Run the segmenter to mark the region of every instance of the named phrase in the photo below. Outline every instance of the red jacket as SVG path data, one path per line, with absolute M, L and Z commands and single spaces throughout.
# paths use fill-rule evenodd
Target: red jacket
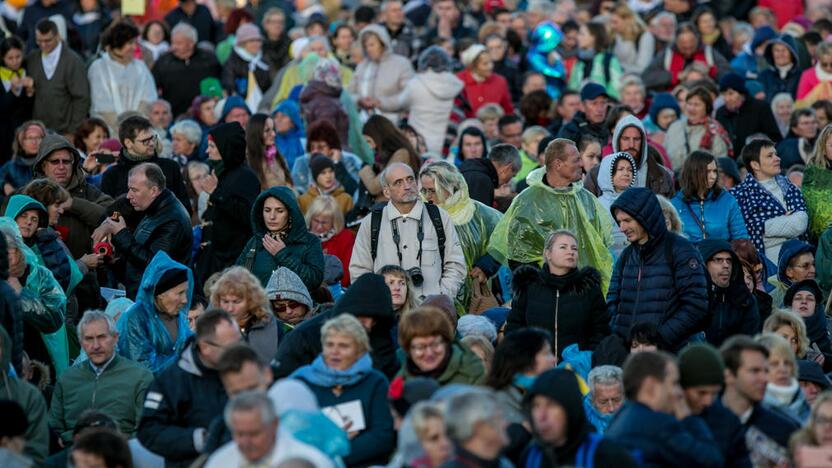
M 344 274 L 341 281 L 343 287 L 349 286 L 349 266 L 353 247 L 356 239 L 356 235 L 352 230 L 344 228 L 340 232 L 327 241 L 321 243 L 324 254 L 335 255 L 341 262 L 344 270 Z
M 758 0 L 758 6 L 767 8 L 775 15 L 777 22 L 777 28 L 780 29 L 793 18 L 804 14 L 804 9 L 803 2 L 799 1 L 762 0 Z
M 501 106 L 506 115 L 514 113 L 512 101 L 507 81 L 500 75 L 493 73 L 483 82 L 477 82 L 468 69 L 458 72 L 457 77 L 463 81 L 464 85 L 463 92 L 470 105 L 471 109 L 466 115 L 467 118 L 475 118 L 477 110 L 484 105 L 490 103 L 495 103 Z

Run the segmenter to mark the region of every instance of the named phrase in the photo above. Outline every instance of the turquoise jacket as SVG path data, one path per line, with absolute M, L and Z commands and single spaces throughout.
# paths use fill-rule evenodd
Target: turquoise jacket
M 676 196 L 671 201 L 677 211 L 682 222 L 685 236 L 693 243 L 697 243 L 704 239 L 707 232 L 707 238 L 716 239 L 723 239 L 729 241 L 749 238 L 745 222 L 735 197 L 726 190 L 722 190 L 715 198 L 710 192 L 704 201 L 690 200 L 685 197 L 682 191 L 677 192 Z

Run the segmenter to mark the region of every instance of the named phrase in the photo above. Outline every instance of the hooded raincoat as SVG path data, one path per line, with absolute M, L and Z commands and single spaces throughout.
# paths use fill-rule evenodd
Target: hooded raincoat
M 425 140 L 427 150 L 437 154 L 441 154 L 450 115 L 455 99 L 463 89 L 463 82 L 449 71 L 438 73 L 430 70 L 416 74 L 407 84 L 399 97 L 401 108 L 409 109 L 408 122 Z
M 245 267 L 256 276 L 264 287 L 268 284 L 272 272 L 280 266 L 287 267 L 299 276 L 308 290 L 313 291 L 319 288 L 323 281 L 324 260 L 320 239 L 307 231 L 306 224 L 293 192 L 288 187 L 273 187 L 258 196 L 251 210 L 251 228 L 254 234 L 245 246 L 236 263 Z M 276 198 L 287 208 L 289 217 L 284 239 L 285 247 L 275 255 L 270 254 L 263 246 L 263 237 L 269 234 L 263 219 L 263 205 L 268 197 Z
M 135 303 L 123 313 L 118 322 L 118 329 L 120 336 L 118 347 L 119 354 L 138 363 L 155 373 L 159 372 L 181 352 L 187 339 L 191 334 L 188 324 L 187 314 L 193 295 L 193 276 L 191 271 L 183 265 L 174 261 L 164 252 L 160 251 L 153 258 L 144 273 Z M 178 312 L 177 327 L 177 339 L 173 340 L 159 317 L 159 312 L 155 304 L 155 289 L 158 282 L 165 272 L 172 269 L 187 269 L 188 281 L 188 303 Z
M 633 178 L 630 187 L 634 186 L 638 173 L 637 164 L 630 154 L 625 152 L 620 152 L 608 156 L 601 161 L 598 176 L 598 188 L 602 191 L 599 200 L 606 210 L 609 210 L 612 205 L 621 193 L 615 190 L 612 179 L 613 179 L 616 163 L 621 159 L 625 159 L 630 162 L 633 172 Z M 628 244 L 626 237 L 616 224 L 612 229 L 613 243 L 611 247 L 614 256 L 617 258 L 623 250 Z
M 591 266 L 601 272 L 602 278 L 601 284 L 604 291 L 608 288 L 613 261 L 609 248 L 612 244 L 613 223 L 609 213 L 592 193 L 584 189 L 582 182 L 577 182 L 564 189 L 551 188 L 545 181 L 546 169 L 540 168 L 531 172 L 527 178 L 529 187 L 518 195 L 497 225 L 490 239 L 489 252 L 496 260 L 504 264 L 509 262 L 542 264 L 545 239 L 553 230 L 568 229 L 577 236 L 579 252 L 579 267 Z
M 293 168 L 296 159 L 305 154 L 305 128 L 302 120 L 298 103 L 293 100 L 285 100 L 276 106 L 272 114 L 281 113 L 287 116 L 291 121 L 293 125 L 292 129 L 286 132 L 277 132 L 275 139 L 275 143 L 278 150 L 285 159 L 288 167 Z

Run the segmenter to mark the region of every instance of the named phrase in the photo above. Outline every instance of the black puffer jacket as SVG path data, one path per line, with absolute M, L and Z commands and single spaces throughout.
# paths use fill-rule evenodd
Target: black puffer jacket
M 222 158 L 223 167 L 218 176 L 218 185 L 210 197 L 208 207 L 202 218 L 208 223 L 204 228 L 202 242 L 196 265 L 196 274 L 199 284 L 203 284 L 208 277 L 214 273 L 234 264 L 252 233 L 249 214 L 253 204 L 259 193 L 260 183 L 254 172 L 246 163 L 246 147 L 245 132 L 238 122 L 219 125 L 209 132 Z
M 626 339 L 631 328 L 638 323 L 647 322 L 656 324 L 662 343 L 662 348 L 673 351 L 680 349 L 693 334 L 702 331 L 707 315 L 708 298 L 706 276 L 698 250 L 687 240 L 667 230 L 664 217 L 656 195 L 646 188 L 631 188 L 621 194 L 611 207 L 613 215 L 619 210 L 626 212 L 646 230 L 649 238 L 645 244 L 632 244 L 623 251 L 614 268 L 607 297 L 612 330 L 618 336 Z
M 709 296 L 708 309 L 709 317 L 706 322 L 705 334 L 708 342 L 718 347 L 729 337 L 736 334 L 741 334 L 753 336 L 761 331 L 761 324 L 757 307 L 756 301 L 744 282 L 742 266 L 738 258 L 727 241 L 720 239 L 705 239 L 697 245 L 704 261 L 707 262 L 718 253 L 727 252 L 731 254 L 732 260 L 732 271 L 729 285 L 725 288 L 718 287 L 711 279 L 710 274 L 706 275 Z
M 505 333 L 521 328 L 533 326 L 544 329 L 552 333 L 558 357 L 567 346 L 577 343 L 581 350 L 592 350 L 606 336 L 610 334 L 609 315 L 601 288 L 600 275 L 598 271 L 590 267 L 573 270 L 565 276 L 557 276 L 549 272 L 548 265 L 544 265 L 541 270 L 528 266 L 521 266 L 514 272 L 512 282 L 514 293 L 511 310 L 507 318 Z

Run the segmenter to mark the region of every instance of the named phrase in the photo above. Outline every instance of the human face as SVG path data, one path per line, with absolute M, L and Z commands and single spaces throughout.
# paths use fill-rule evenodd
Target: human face
M 630 243 L 635 244 L 645 244 L 649 238 L 648 234 L 644 228 L 629 214 L 621 210 L 616 210 L 615 217 L 620 229 L 625 235 Z
M 88 153 L 98 150 L 102 141 L 107 137 L 107 133 L 105 129 L 101 127 L 96 126 L 93 130 L 88 136 L 83 139 L 83 143 Z
M 498 37 L 493 37 L 487 41 L 486 45 L 489 55 L 494 62 L 498 62 L 502 60 L 505 56 L 506 48 L 504 41 Z
M 2 57 L 3 65 L 13 71 L 19 70 L 22 64 L 23 58 L 23 54 L 21 49 L 12 48 Z
M 513 145 L 517 148 L 520 148 L 522 144 L 522 136 L 523 130 L 521 121 L 503 126 L 500 129 L 500 137 L 502 142 Z
M 200 356 L 204 364 L 210 368 L 215 368 L 220 356 L 224 350 L 241 340 L 241 335 L 238 327 L 222 319 L 216 326 L 212 337 L 198 341 Z
M 337 50 L 346 51 L 350 51 L 354 40 L 353 32 L 348 28 L 344 27 L 339 29 L 334 41 L 334 44 Z
M 166 129 L 170 126 L 172 119 L 172 114 L 170 109 L 166 103 L 157 101 L 152 104 L 149 117 L 152 124 L 155 128 Z
M 643 143 L 643 135 L 641 131 L 633 125 L 623 130 L 619 138 L 619 151 L 626 151 L 638 162 L 640 162 Z
M 28 239 L 32 237 L 38 229 L 42 213 L 34 209 L 25 211 L 16 217 L 15 219 L 21 234 L 24 239 Z
M 295 301 L 279 299 L 271 301 L 272 308 L 278 319 L 290 325 L 296 325 L 302 321 L 308 312 L 308 307 L 301 303 Z
M 267 390 L 271 380 L 271 369 L 267 366 L 262 369 L 255 363 L 247 361 L 242 366 L 238 372 L 229 372 L 225 373 L 220 376 L 223 385 L 228 396 L 232 397 L 245 391 L 251 391 L 258 390 L 263 391 Z
M 323 351 L 323 356 L 324 362 L 328 368 L 335 370 L 344 371 L 350 368 L 362 355 L 358 345 L 353 337 L 345 333 L 335 332 L 331 332 L 324 338 Z
M 716 30 L 717 25 L 716 20 L 712 14 L 708 13 L 702 13 L 698 19 L 697 24 L 700 34 L 704 35 L 708 35 L 713 34 Z
M 231 429 L 234 441 L 240 452 L 248 462 L 257 462 L 270 453 L 273 449 L 277 439 L 276 435 L 278 424 L 276 419 L 270 423 L 263 423 L 263 416 L 258 411 L 250 410 L 240 410 L 231 413 Z
M 789 344 L 793 352 L 797 354 L 799 344 L 796 332 L 791 326 L 787 325 L 782 325 L 774 331 L 775 333 L 785 339 Z
M 797 126 L 792 128 L 793 132 L 799 137 L 809 139 L 813 139 L 817 136 L 818 130 L 818 121 L 815 115 L 807 115 L 799 117 Z
M 788 122 L 791 114 L 794 109 L 794 102 L 790 99 L 785 99 L 777 102 L 777 103 L 774 107 L 774 113 L 780 120 L 784 122 Z
M 657 125 L 662 129 L 666 129 L 678 118 L 676 111 L 672 109 L 667 108 L 660 111 L 657 117 Z
M 423 372 L 431 372 L 437 369 L 443 362 L 448 351 L 448 346 L 441 336 L 436 335 L 432 336 L 414 337 L 410 344 L 409 353 L 410 358 L 419 369 Z
M 241 107 L 233 108 L 228 114 L 225 119 L 225 123 L 237 122 L 244 128 L 247 126 L 249 115 L 248 111 Z
M 401 2 L 387 2 L 382 13 L 384 21 L 387 25 L 397 28 L 404 23 L 404 14 L 402 4 Z
M 434 3 L 433 9 L 438 19 L 446 21 L 452 25 L 458 18 L 460 13 L 453 1 L 443 0 L 438 2 Z
M 314 216 L 310 219 L 310 231 L 315 234 L 320 235 L 326 234 L 332 230 L 334 225 L 333 219 L 332 215 L 319 214 Z
M 77 468 L 105 468 L 108 466 L 103 457 L 99 455 L 76 449 L 71 451 L 72 465 Z
M 60 149 L 51 153 L 41 165 L 43 172 L 47 178 L 63 186 L 67 185 L 72 177 L 73 171 L 74 157 L 70 151 L 66 149 Z
M 119 48 L 109 48 L 107 49 L 111 56 L 117 61 L 123 63 L 130 63 L 133 58 L 133 53 L 135 49 L 137 42 L 137 38 L 135 38 L 130 40 L 121 47 Z
M 294 129 L 294 124 L 289 116 L 281 112 L 277 112 L 274 117 L 275 121 L 276 132 L 280 134 L 284 134 Z
M 522 91 L 524 95 L 528 94 L 534 91 L 546 89 L 546 83 L 545 78 L 541 75 L 537 73 L 533 73 L 528 76 L 523 84 Z
M 580 96 L 576 94 L 571 94 L 563 98 L 561 105 L 557 106 L 557 111 L 558 113 L 564 121 L 571 121 L 574 116 L 580 109 L 581 105 Z
M 118 332 L 110 334 L 106 320 L 95 320 L 82 327 L 81 336 L 81 344 L 85 352 L 92 364 L 99 366 L 107 362 L 113 356 L 118 339 Z
M 698 47 L 698 42 L 696 37 L 693 33 L 689 32 L 684 32 L 679 34 L 676 40 L 676 46 L 681 55 L 688 58 L 692 56 L 696 51 Z
M 602 123 L 606 117 L 608 106 L 608 98 L 605 96 L 599 96 L 594 99 L 585 101 L 582 102 L 587 119 L 590 123 L 597 124 Z
M 268 14 L 263 20 L 263 28 L 267 37 L 272 40 L 277 40 L 281 35 L 285 29 L 285 18 L 283 14 L 277 13 L 279 14 Z
M 177 315 L 188 303 L 188 282 L 185 282 L 156 296 L 155 300 L 157 308 L 160 312 L 166 315 L 173 316 Z
M 56 226 L 60 217 L 68 207 L 71 202 L 69 201 L 59 203 L 53 203 L 47 207 L 48 218 L 48 222 L 50 226 Z
M 218 306 L 230 314 L 242 328 L 246 323 L 250 316 L 248 301 L 246 299 L 235 294 L 227 294 L 220 296 Z
M 785 273 L 788 278 L 793 282 L 797 282 L 809 279 L 815 279 L 816 274 L 816 270 L 814 254 L 811 252 L 806 252 L 797 256 L 790 261 Z
M 140 130 L 133 140 L 129 139 L 125 139 L 124 143 L 128 151 L 136 156 L 147 157 L 154 155 L 156 147 L 157 134 L 151 128 Z
M 692 124 L 701 124 L 707 116 L 705 102 L 698 96 L 692 94 L 685 102 L 684 110 L 689 122 Z
M 614 174 L 612 179 L 613 187 L 616 192 L 621 192 L 629 188 L 633 180 L 633 172 L 631 163 L 626 159 L 622 158 L 617 161 Z
M 725 103 L 725 107 L 730 111 L 735 112 L 741 107 L 745 100 L 744 96 L 735 90 L 731 89 L 728 89 L 724 91 L 723 90 L 722 95 Z
M 420 181 L 421 187 L 420 192 L 423 196 L 426 201 L 430 203 L 437 204 L 441 203 L 437 194 L 436 189 L 435 182 L 433 178 L 427 175 L 420 176 Z
M 181 34 L 174 34 L 171 39 L 171 53 L 177 58 L 181 60 L 188 60 L 193 55 L 196 43 L 184 34 L 180 33 Z
M 479 159 L 483 158 L 484 148 L 482 139 L 478 136 L 465 134 L 462 138 L 462 159 Z
M 316 179 L 316 184 L 321 190 L 328 191 L 334 188 L 337 183 L 334 170 L 330 168 L 325 168 L 318 176 Z
M 138 172 L 128 177 L 128 188 L 127 199 L 136 211 L 145 211 L 158 196 L 162 192 L 157 186 L 151 186 L 144 173 Z
M 418 435 L 419 441 L 432 466 L 436 467 L 440 466 L 450 458 L 452 446 L 446 434 L 444 422 L 441 418 L 432 417 L 426 420 L 424 429 L 422 433 Z
M 818 62 L 820 66 L 824 71 L 828 73 L 832 72 L 832 55 L 824 55 L 826 56 L 822 56 L 818 57 Z
M 817 411 L 817 416 L 815 420 L 813 435 L 818 442 L 820 446 L 827 447 L 832 445 L 832 402 L 828 401 L 820 406 Z
M 324 141 L 312 141 L 309 143 L 310 153 L 319 153 L 324 155 L 329 156 L 333 149 Z
M 601 414 L 610 414 L 614 413 L 622 406 L 624 401 L 623 388 L 620 383 L 606 384 L 597 383 L 592 391 L 592 404 Z
M 376 34 L 369 33 L 364 36 L 363 44 L 366 56 L 370 61 L 378 62 L 381 58 L 384 52 L 385 48 L 380 40 Z
M 759 162 L 751 161 L 751 167 L 754 174 L 757 179 L 766 180 L 780 174 L 781 168 L 780 164 L 781 160 L 776 151 L 775 147 L 762 147 L 760 154 Z
M 532 375 L 537 376 L 555 367 L 557 363 L 557 359 L 552 350 L 550 343 L 546 342 L 536 354 L 534 362 L 534 367 L 532 370 Z
M 714 160 L 708 164 L 706 168 L 707 172 L 707 185 L 708 189 L 712 189 L 715 185 L 718 179 L 719 175 L 717 164 Z
M 243 44 L 243 48 L 248 52 L 253 55 L 257 55 L 261 51 L 263 42 L 258 39 L 255 39 L 247 41 Z
M 550 247 L 545 253 L 547 264 L 552 272 L 561 272 L 561 274 L 566 271 L 576 268 L 578 259 L 578 248 L 577 241 L 569 235 L 560 235 L 555 239 Z
M 214 108 L 216 104 L 213 100 L 209 100 L 202 103 L 199 108 L 199 117 L 202 122 L 209 127 L 213 126 L 217 123 L 217 119 L 214 113 Z
M 784 45 L 779 43 L 775 43 L 772 47 L 772 51 L 773 59 L 775 66 L 780 67 L 784 67 L 792 63 L 792 57 L 791 53 L 788 48 Z
M 7 254 L 9 265 L 9 276 L 12 277 L 18 278 L 22 277 L 26 270 L 27 264 L 22 253 L 19 249 L 11 247 L 7 249 Z
M 768 378 L 769 383 L 770 383 L 782 386 L 787 386 L 791 384 L 795 371 L 792 361 L 778 353 L 771 353 L 768 361 L 769 365 Z
M 595 48 L 595 39 L 590 32 L 586 25 L 582 25 L 579 30 L 577 36 L 578 44 L 578 48 L 587 50 Z
M 573 145 L 568 145 L 565 150 L 565 155 L 563 160 L 559 159 L 555 159 L 550 167 L 562 178 L 574 182 L 580 180 L 582 176 L 581 158 L 577 148 Z
M 196 306 L 191 308 L 188 312 L 187 318 L 188 316 L 189 329 L 193 332 L 195 332 L 196 322 L 199 317 L 205 312 L 203 305 L 197 304 Z
M 493 62 L 490 56 L 486 53 L 481 53 L 474 62 L 473 72 L 477 75 L 482 78 L 487 78 L 491 76 L 494 67 Z
M 821 387 L 817 384 L 813 382 L 805 381 L 799 381 L 800 388 L 810 406 L 814 405 L 814 403 L 817 397 L 822 391 Z
M 53 33 L 48 33 L 44 34 L 36 30 L 35 33 L 37 47 L 38 46 L 43 54 L 48 54 L 52 52 L 57 46 L 60 40 L 58 35 Z
M 675 405 L 677 401 L 684 397 L 682 389 L 679 382 L 679 373 L 677 365 L 672 363 L 667 363 L 665 380 L 661 381 L 657 389 L 658 390 L 656 402 L 657 408 L 653 409 L 669 414 L 673 414 Z
M 817 302 L 814 294 L 808 291 L 799 291 L 794 296 L 792 303 L 792 310 L 800 315 L 800 316 L 805 318 L 810 317 L 814 314 Z
M 172 134 L 172 150 L 174 154 L 179 155 L 183 155 L 187 156 L 193 153 L 194 149 L 196 148 L 196 144 L 190 142 L 182 133 L 176 132 Z
M 718 396 L 721 389 L 721 385 L 701 385 L 684 389 L 684 394 L 688 404 L 692 413 L 696 415 L 700 414 L 713 403 Z
M 417 184 L 412 170 L 409 166 L 401 165 L 397 165 L 387 172 L 387 187 L 383 189 L 384 195 L 395 204 L 412 204 L 416 202 L 418 198 Z
M 288 209 L 286 207 L 281 201 L 273 197 L 268 197 L 265 201 L 263 207 L 263 218 L 265 227 L 268 232 L 281 232 L 286 226 L 288 221 L 289 215 Z
M 37 154 L 41 143 L 45 135 L 43 129 L 37 125 L 31 125 L 26 128 L 21 139 L 21 147 L 25 155 L 30 156 L 38 155 Z
M 706 262 L 706 267 L 712 281 L 717 287 L 726 288 L 729 286 L 733 268 L 732 261 L 733 261 L 732 256 L 729 252 L 718 252 Z
M 627 86 L 622 90 L 621 101 L 635 111 L 642 109 L 644 106 L 645 97 L 639 86 L 631 84 Z
M 399 310 L 406 302 L 408 291 L 406 280 L 402 276 L 391 274 L 384 275 L 385 282 L 390 290 L 391 293 L 394 310 Z
M 596 143 L 588 144 L 583 153 L 581 153 L 581 167 L 585 173 L 589 173 L 591 169 L 600 164 L 601 154 L 601 148 L 600 144 Z
M 152 23 L 148 26 L 147 37 L 149 42 L 157 45 L 164 40 L 164 31 L 161 26 L 157 23 Z
M 568 436 L 568 417 L 566 412 L 561 404 L 543 395 L 535 395 L 532 400 L 531 409 L 531 421 L 533 429 L 538 438 L 545 443 L 555 447 L 559 447 L 565 444 Z

